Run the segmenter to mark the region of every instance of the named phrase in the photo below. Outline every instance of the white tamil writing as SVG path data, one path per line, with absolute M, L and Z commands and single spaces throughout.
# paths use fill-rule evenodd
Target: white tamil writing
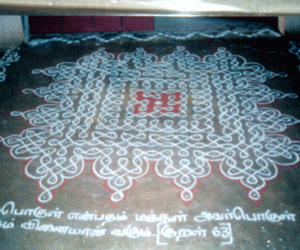
M 170 239 L 174 238 L 177 242 L 178 241 L 182 238 L 197 237 L 195 236 L 205 238 L 207 235 L 207 230 L 200 227 L 199 227 L 196 229 L 187 229 L 181 228 L 177 230 L 174 229 L 169 226 L 169 224 L 159 223 L 157 225 L 157 232 L 156 241 L 157 245 L 169 245 L 165 242 L 161 242 L 161 239 L 164 238 Z
M 59 219 L 65 213 L 62 211 L 58 209 L 60 208 L 56 208 L 56 210 L 50 210 L 44 209 L 40 207 L 33 208 L 19 209 L 16 208 L 15 203 L 14 201 L 10 201 L 6 203 L 0 208 L 0 215 L 7 216 L 5 215 L 24 216 L 32 216 L 36 218 L 54 218 Z
M 201 211 L 195 215 L 186 214 L 181 211 L 173 214 L 163 213 L 156 213 L 152 211 L 148 213 L 128 213 L 125 211 L 115 214 L 111 213 L 102 213 L 86 211 L 84 212 L 70 211 L 66 212 L 58 208 L 51 210 L 44 209 L 40 207 L 32 208 L 18 208 L 14 201 L 9 201 L 0 207 L 0 230 L 14 230 L 18 229 L 43 233 L 56 233 L 66 235 L 79 235 L 85 237 L 102 237 L 106 236 L 127 238 L 132 240 L 140 238 L 142 239 L 153 238 L 157 245 L 168 245 L 172 242 L 179 242 L 190 238 L 194 238 L 198 241 L 208 240 L 212 237 L 219 240 L 221 245 L 231 245 L 234 241 L 232 227 L 232 223 L 258 223 L 262 222 L 277 223 L 287 222 L 292 223 L 296 222 L 296 214 L 286 210 L 284 211 L 275 212 L 270 209 L 264 211 L 252 212 L 245 211 L 243 207 L 237 206 L 231 209 L 227 209 L 223 212 Z M 16 217 L 20 218 L 33 217 L 29 220 L 16 224 Z M 72 224 L 79 222 L 82 227 L 76 227 Z M 49 219 L 55 220 L 57 223 L 53 222 L 49 223 Z M 47 219 L 47 223 L 43 222 Z
M 266 221 L 276 223 L 283 221 L 288 221 L 295 222 L 296 220 L 296 214 L 287 212 L 286 210 L 284 213 L 278 213 L 272 212 L 269 208 L 267 211 L 260 213 L 248 213 L 244 212 L 244 209 L 240 207 L 236 207 L 230 211 L 228 208 L 226 212 L 217 213 L 205 212 L 201 212 L 201 214 L 194 217 L 194 221 L 198 222 L 217 221 L 228 221 L 232 220 L 241 221 L 239 220 L 246 221 L 257 222 L 262 221 Z
M 127 237 L 133 239 L 143 237 L 148 237 L 152 236 L 152 232 L 148 229 L 150 228 L 143 229 L 135 226 L 130 225 L 123 229 L 114 229 L 111 231 L 111 235 L 121 237 Z
M 136 214 L 135 216 L 135 220 L 138 221 L 143 221 L 152 223 L 156 223 L 160 222 L 161 223 L 180 222 L 186 222 L 187 220 L 187 216 L 186 214 L 172 215 L 174 216 L 167 214 L 155 214 L 153 213 L 148 215 L 144 214 L 140 214 L 142 215 Z
M 31 230 L 43 232 L 53 233 L 57 233 L 67 235 L 79 235 L 89 237 L 99 237 L 105 235 L 107 229 L 97 228 L 98 229 L 84 228 L 74 228 L 69 226 L 65 226 L 50 224 L 42 224 L 40 220 L 38 219 L 33 219 L 27 222 L 23 223 L 22 223 L 20 227 L 25 230 Z
M 54 210 L 48 210 L 40 207 L 32 208 L 17 208 L 14 201 L 8 201 L 0 209 L 0 215 L 5 216 L 10 216 L 19 217 L 26 216 L 33 217 L 37 219 L 49 218 L 60 219 L 66 218 L 71 221 L 89 221 L 102 222 L 101 226 L 109 223 L 127 221 L 133 218 L 136 222 L 159 223 L 167 224 L 170 223 L 184 223 L 188 221 L 188 215 L 181 212 L 181 211 L 177 214 L 172 215 L 165 213 L 157 214 L 152 211 L 148 214 L 143 213 L 141 214 L 135 214 L 127 215 L 125 210 L 124 212 L 117 214 L 107 214 L 103 213 L 99 214 L 96 211 L 93 213 L 86 211 L 82 213 L 73 211 L 67 213 L 57 208 Z M 202 211 L 197 215 L 193 216 L 193 221 L 197 222 L 224 221 L 241 221 L 256 222 L 265 221 L 275 223 L 285 221 L 296 222 L 296 214 L 286 210 L 282 212 L 275 212 L 270 209 L 262 212 L 250 213 L 245 211 L 242 207 L 237 206 L 232 209 L 228 209 L 224 212 L 212 212 Z
M 124 221 L 128 220 L 128 215 L 127 217 L 126 212 L 124 212 L 121 214 L 101 214 L 101 216 L 100 216 L 97 214 L 86 211 L 85 213 L 70 212 L 67 216 L 68 220 L 90 221 L 102 221 L 104 222 L 100 225 L 105 225 L 106 223 L 118 221 Z
M 4 221 L 0 220 L 0 229 L 5 229 L 3 230 L 7 229 L 11 229 L 15 227 L 15 226 L 14 222 L 15 218 L 12 218 L 12 221 L 8 222 L 10 221 Z

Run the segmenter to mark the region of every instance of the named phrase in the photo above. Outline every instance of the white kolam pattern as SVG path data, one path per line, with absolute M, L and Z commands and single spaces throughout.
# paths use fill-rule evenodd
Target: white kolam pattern
M 247 190 L 249 199 L 257 205 L 261 198 L 261 192 L 267 187 L 267 183 L 278 176 L 278 166 L 291 166 L 299 162 L 300 142 L 281 134 L 288 127 L 299 123 L 298 119 L 266 106 L 279 98 L 296 98 L 296 94 L 287 94 L 274 90 L 263 84 L 271 78 L 286 76 L 268 71 L 260 64 L 246 61 L 242 56 L 234 55 L 220 47 L 213 55 L 201 57 L 189 53 L 184 47 L 180 46 L 171 54 L 159 58 L 155 55 L 147 53 L 142 47 L 131 53 L 121 53 L 117 57 L 101 48 L 89 55 L 82 57 L 76 63 L 65 62 L 43 70 L 33 70 L 34 75 L 40 73 L 53 78 L 54 82 L 48 87 L 22 90 L 26 94 L 32 93 L 46 100 L 48 104 L 41 105 L 34 109 L 22 112 L 12 112 L 12 116 L 20 116 L 29 121 L 32 127 L 1 139 L 2 143 L 9 148 L 11 156 L 15 159 L 28 160 L 23 172 L 28 177 L 37 181 L 40 191 L 37 198 L 40 204 L 52 201 L 54 193 L 66 180 L 78 177 L 84 171 L 86 159 L 92 162 L 91 168 L 94 175 L 105 182 L 111 192 L 110 201 L 114 206 L 124 200 L 128 191 L 134 186 L 135 180 L 144 176 L 151 170 L 159 177 L 170 180 L 181 190 L 180 198 L 187 206 L 194 198 L 194 191 L 201 179 L 209 176 L 213 172 L 211 161 L 218 161 L 221 174 L 230 180 L 237 181 Z M 159 99 L 164 92 L 169 95 L 167 112 L 162 112 L 162 103 Z M 151 96 L 157 98 L 153 112 L 145 112 Z M 175 113 L 172 106 L 180 104 L 179 112 Z M 142 90 L 144 100 L 138 100 L 137 95 Z M 180 100 L 171 96 L 180 91 Z M 139 109 L 134 113 L 134 106 L 140 103 Z
M 290 41 L 291 48 L 289 50 L 290 53 L 295 54 L 298 58 L 300 61 L 300 44 L 298 44 L 292 41 Z M 298 67 L 300 71 L 300 64 Z
M 148 41 L 152 41 L 158 39 L 172 39 L 180 41 L 196 37 L 207 38 L 221 38 L 229 36 L 239 37 L 243 38 L 268 37 L 280 37 L 281 34 L 268 27 L 263 27 L 257 23 L 253 23 L 249 22 L 251 23 L 247 23 L 247 27 L 237 27 L 237 24 L 233 26 L 227 27 L 220 26 L 222 27 L 218 29 L 210 27 L 207 31 L 207 25 L 204 24 L 203 31 L 199 31 L 189 32 L 186 34 L 176 34 L 161 32 L 135 33 L 131 32 L 113 33 L 91 33 L 79 34 L 81 33 L 73 34 L 47 34 L 45 37 L 35 36 L 26 44 L 30 47 L 44 45 L 55 42 L 70 44 L 78 44 L 82 42 L 90 41 L 94 41 L 99 44 L 103 44 L 115 41 L 124 40 L 145 42 Z M 246 25 L 243 21 L 241 25 Z
M 18 61 L 20 57 L 18 53 L 18 50 L 20 49 L 12 50 L 9 49 L 4 52 L 4 54 L 0 60 L 0 82 L 1 82 L 5 81 L 6 77 L 6 68 L 8 65 L 9 67 L 12 62 L 16 62 Z

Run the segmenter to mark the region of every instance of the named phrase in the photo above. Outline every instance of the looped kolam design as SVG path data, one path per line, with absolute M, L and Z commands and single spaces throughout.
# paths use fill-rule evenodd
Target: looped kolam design
M 11 63 L 16 62 L 20 59 L 19 52 L 18 54 L 19 49 L 19 48 L 14 50 L 10 49 L 9 49 L 5 51 L 3 56 L 0 59 L 0 82 L 2 82 L 6 80 L 6 68 L 8 65 L 9 67 Z
M 300 44 L 298 44 L 292 41 L 290 41 L 291 48 L 289 50 L 290 53 L 295 54 L 298 58 L 300 61 Z M 300 69 L 300 64 L 298 67 L 299 71 Z
M 201 57 L 189 53 L 184 47 L 179 46 L 172 54 L 159 58 L 155 55 L 146 53 L 142 47 L 131 53 L 123 53 L 116 56 L 107 52 L 102 47 L 92 54 L 80 58 L 76 63 L 62 62 L 55 67 L 42 70 L 33 70 L 34 74 L 42 73 L 53 78 L 54 82 L 48 87 L 22 90 L 25 94 L 32 93 L 44 99 L 49 103 L 24 112 L 11 112 L 15 116 L 20 116 L 29 121 L 33 127 L 25 130 L 20 133 L 2 138 L 2 143 L 9 148 L 13 158 L 27 160 L 24 170 L 26 176 L 37 181 L 40 191 L 37 197 L 38 202 L 42 204 L 53 200 L 55 191 L 67 180 L 77 178 L 85 170 L 85 161 L 90 160 L 93 174 L 98 178 L 105 181 L 106 185 L 111 192 L 110 201 L 114 206 L 124 200 L 128 191 L 133 188 L 137 179 L 143 177 L 151 170 L 159 177 L 172 181 L 181 190 L 180 199 L 187 205 L 195 198 L 194 191 L 202 179 L 208 177 L 212 172 L 212 161 L 218 161 L 221 174 L 230 180 L 237 181 L 247 190 L 249 199 L 257 205 L 268 182 L 278 177 L 278 166 L 290 166 L 299 162 L 300 142 L 294 141 L 279 133 L 285 131 L 287 127 L 300 123 L 294 117 L 282 114 L 276 109 L 258 106 L 272 103 L 275 99 L 288 97 L 297 98 L 295 94 L 286 94 L 263 85 L 268 79 L 285 76 L 268 71 L 261 64 L 249 62 L 241 56 L 233 55 L 224 48 L 220 48 L 212 55 Z

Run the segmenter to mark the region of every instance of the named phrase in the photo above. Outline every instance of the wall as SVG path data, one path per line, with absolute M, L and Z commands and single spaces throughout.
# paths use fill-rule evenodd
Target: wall
M 20 16 L 14 16 L 0 15 L 0 48 L 5 49 L 18 47 L 21 43 L 29 39 L 28 34 L 28 33 L 23 31 L 23 25 L 22 17 Z M 26 26 L 25 28 L 24 30 L 26 30 Z

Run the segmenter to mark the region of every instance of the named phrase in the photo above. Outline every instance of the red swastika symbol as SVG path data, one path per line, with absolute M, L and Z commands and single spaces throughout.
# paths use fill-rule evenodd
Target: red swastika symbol
M 139 91 L 137 92 L 136 93 L 136 100 L 138 101 L 142 101 L 147 100 L 146 109 L 145 108 L 142 110 L 140 109 L 143 105 L 140 103 L 133 105 L 134 109 L 133 114 L 146 113 L 152 113 L 158 110 L 162 113 L 166 113 L 170 112 L 178 114 L 181 112 L 179 108 L 181 107 L 181 103 L 172 104 L 174 105 L 169 104 L 170 101 L 174 102 L 178 102 L 182 99 L 180 99 L 181 94 L 180 92 L 176 92 L 171 94 L 164 93 L 160 94 L 160 98 L 149 97 L 145 97 L 144 95 L 144 91 Z M 153 92 L 149 93 L 153 96 L 157 96 L 157 94 Z

